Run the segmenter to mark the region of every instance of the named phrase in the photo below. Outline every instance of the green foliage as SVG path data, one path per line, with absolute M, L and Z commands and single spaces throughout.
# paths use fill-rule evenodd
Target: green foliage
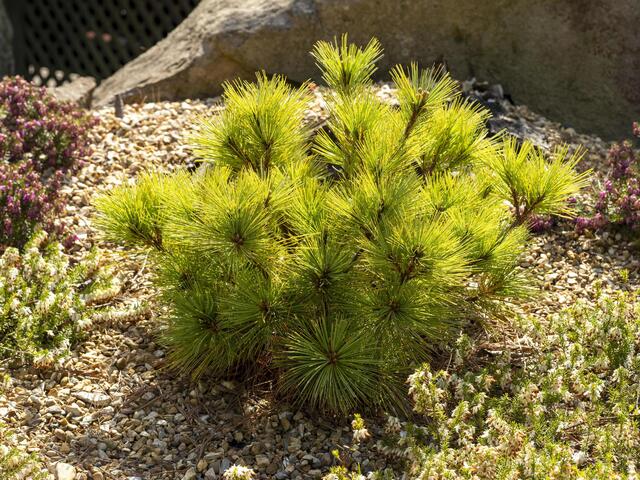
M 170 349 L 174 365 L 192 374 L 217 373 L 255 365 L 272 365 L 280 388 L 302 403 L 342 413 L 364 405 L 397 407 L 403 382 L 411 366 L 428 359 L 431 346 L 445 341 L 452 330 L 486 317 L 508 297 L 517 297 L 527 290 L 516 265 L 527 235 L 526 217 L 547 209 L 567 213 L 561 199 L 577 191 L 584 180 L 570 169 L 576 161 L 556 157 L 549 163 L 526 143 L 517 166 L 530 177 L 494 173 L 499 164 L 509 173 L 513 167 L 513 142 L 489 138 L 483 123 L 488 113 L 459 99 L 452 79 L 443 70 L 393 69 L 401 106 L 398 110 L 379 102 L 369 85 L 381 49 L 374 40 L 365 48 L 348 45 L 345 36 L 337 46 L 321 42 L 313 51 L 334 94 L 329 94 L 330 117 L 327 127 L 314 136 L 302 125 L 307 102 L 306 85 L 293 89 L 280 78 L 259 74 L 256 85 L 239 81 L 226 86 L 226 110 L 220 117 L 204 121 L 194 147 L 206 165 L 197 174 L 145 175 L 133 186 L 120 186 L 98 202 L 99 222 L 108 237 L 155 250 L 157 281 L 172 312 L 163 336 Z M 552 171 L 557 173 L 543 186 L 533 186 Z M 508 203 L 516 194 L 518 214 Z
M 346 34 L 341 37 L 340 44 L 336 40 L 334 44 L 324 41 L 318 41 L 313 50 L 312 54 L 323 73 L 322 77 L 325 82 L 332 87 L 341 95 L 348 96 L 355 93 L 359 89 L 371 84 L 373 75 L 377 69 L 375 64 L 382 56 L 382 48 L 377 39 L 372 38 L 365 48 L 359 48 L 354 44 L 350 44 Z
M 413 457 L 415 461 L 411 479 L 505 479 L 524 478 L 549 479 L 636 479 L 635 469 L 640 455 L 640 437 L 638 389 L 640 382 L 640 304 L 636 295 L 621 294 L 613 298 L 600 297 L 595 307 L 582 303 L 543 321 L 521 319 L 517 326 L 518 344 L 493 345 L 490 359 L 468 336 L 461 336 L 451 354 L 453 362 L 447 370 L 433 371 L 426 365 L 410 377 L 410 384 L 417 411 L 428 418 L 421 437 L 432 440 L 427 443 L 414 439 Z
M 12 441 L 13 433 L 4 424 L 0 423 L 0 477 L 4 480 L 19 480 L 23 479 L 38 480 L 44 480 L 49 478 L 47 470 L 39 461 L 36 455 L 27 453 L 12 445 Z
M 331 453 L 334 458 L 337 465 L 330 468 L 329 473 L 322 477 L 322 480 L 392 480 L 397 478 L 392 469 L 388 468 L 382 471 L 378 470 L 371 471 L 365 476 L 362 472 L 361 465 L 355 461 L 360 455 L 359 448 L 359 444 L 364 442 L 370 438 L 364 419 L 359 414 L 355 414 L 351 424 L 353 431 L 353 443 L 348 447 L 342 446 L 342 451 L 335 449 Z M 349 469 L 344 465 L 350 465 Z
M 498 195 L 510 201 L 515 210 L 517 222 L 525 222 L 532 214 L 541 215 L 548 215 L 569 216 L 574 214 L 571 204 L 565 200 L 575 192 L 576 183 L 582 188 L 587 184 L 587 173 L 576 176 L 574 168 L 581 158 L 581 152 L 575 153 L 571 158 L 567 159 L 567 148 L 560 148 L 553 152 L 550 161 L 541 150 L 537 149 L 529 142 L 525 142 L 519 149 L 516 145 L 515 140 L 511 139 L 504 142 L 502 155 L 497 156 L 489 163 L 492 173 L 497 177 L 495 186 Z
M 194 138 L 195 152 L 201 159 L 215 162 L 221 165 L 227 165 L 236 171 L 246 167 L 258 172 L 268 171 L 272 166 L 283 166 L 304 154 L 307 135 L 299 119 L 303 114 L 307 97 L 304 87 L 294 91 L 290 89 L 284 77 L 276 76 L 270 79 L 263 73 L 258 75 L 256 84 L 239 81 L 224 84 L 227 107 L 220 117 L 214 121 L 203 118 L 201 132 Z
M 91 322 L 92 314 L 98 305 L 118 293 L 119 288 L 110 275 L 99 267 L 99 261 L 95 252 L 83 261 L 72 266 L 69 259 L 58 242 L 49 242 L 45 233 L 40 231 L 27 243 L 23 253 L 12 247 L 6 249 L 0 258 L 0 359 L 9 357 L 13 360 L 34 360 L 43 361 L 65 352 L 73 341 L 77 339 L 83 328 Z
M 284 368 L 283 379 L 283 387 L 297 395 L 300 401 L 315 407 L 326 407 L 333 411 L 349 411 L 357 407 L 357 399 L 364 398 L 377 389 L 380 378 L 380 357 L 370 343 L 370 337 L 361 332 L 353 332 L 349 330 L 353 323 L 345 319 L 333 319 L 329 317 L 300 327 L 298 331 L 290 333 L 284 342 L 284 349 L 281 355 L 281 363 Z
M 139 240 L 161 250 L 162 246 L 160 215 L 159 211 L 162 201 L 163 195 L 170 196 L 169 192 L 164 192 L 165 180 L 161 175 L 145 174 L 136 189 L 122 189 L 122 195 L 126 198 L 119 198 L 108 196 L 100 197 L 97 203 L 97 208 L 110 211 L 110 216 L 104 218 L 107 224 L 103 225 L 104 230 L 110 233 L 113 239 L 134 242 Z

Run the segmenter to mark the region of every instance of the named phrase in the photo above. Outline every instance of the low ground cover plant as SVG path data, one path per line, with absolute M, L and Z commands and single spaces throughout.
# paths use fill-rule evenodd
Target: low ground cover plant
M 78 167 L 89 152 L 86 136 L 88 130 L 98 121 L 96 117 L 76 107 L 71 103 L 59 102 L 42 87 L 38 87 L 20 77 L 7 77 L 0 82 L 0 158 L 10 163 L 20 162 L 27 157 L 33 158 L 35 167 L 41 172 L 51 168 L 56 169 L 73 169 Z
M 417 416 L 411 424 L 390 416 L 385 428 L 386 436 L 373 446 L 379 453 L 405 463 L 408 478 L 424 480 L 487 480 L 526 479 L 555 480 L 638 479 L 636 470 L 640 453 L 640 382 L 640 305 L 637 293 L 619 293 L 612 296 L 598 295 L 595 305 L 583 302 L 543 320 L 519 317 L 507 334 L 498 332 L 499 337 L 482 335 L 472 338 L 463 333 L 447 350 L 449 361 L 442 370 L 425 364 L 408 378 Z M 323 480 L 345 480 L 382 477 L 383 472 L 373 472 L 364 477 L 358 464 L 349 468 L 336 466 Z M 363 437 L 355 428 L 366 429 L 364 420 L 357 416 L 354 422 L 354 450 Z
M 42 88 L 36 86 L 19 77 L 11 77 L 0 81 L 0 252 L 10 246 L 21 248 L 39 228 L 54 236 L 65 237 L 68 242 L 74 239 L 65 233 L 64 225 L 57 219 L 65 208 L 59 190 L 63 179 L 79 167 L 89 152 L 87 137 L 88 130 L 97 122 L 97 118 L 67 103 L 60 103 Z
M 640 229 L 640 156 L 634 146 L 634 142 L 628 140 L 621 143 L 615 144 L 610 148 L 607 159 L 608 170 L 603 182 L 595 188 L 596 201 L 592 209 L 576 219 L 576 227 L 578 231 L 593 230 L 598 230 L 609 226 L 620 227 L 633 231 Z M 640 138 L 640 126 L 634 122 L 633 133 L 636 138 Z
M 0 227 L 0 252 L 10 246 L 21 247 L 40 229 L 58 236 L 64 235 L 64 225 L 57 220 L 64 208 L 64 204 L 60 201 L 58 191 L 61 185 L 63 174 L 59 171 L 53 174 L 53 178 L 43 181 L 41 173 L 36 169 L 32 160 L 24 160 L 18 164 L 0 163 L 0 209 L 2 220 Z
M 528 220 L 535 214 L 571 215 L 566 199 L 577 192 L 587 178 L 573 171 L 579 156 L 568 157 L 564 149 L 547 156 L 527 142 L 521 145 L 505 136 L 490 139 L 484 125 L 488 112 L 460 98 L 455 83 L 443 70 L 395 67 L 391 72 L 401 105 L 397 109 L 378 101 L 371 88 L 375 64 L 383 52 L 375 39 L 362 49 L 343 40 L 335 43 L 318 42 L 313 53 L 332 92 L 328 100 L 331 116 L 327 126 L 314 134 L 303 125 L 309 86 L 291 87 L 282 77 L 259 74 L 256 83 L 238 81 L 225 85 L 226 108 L 220 116 L 205 120 L 193 144 L 204 166 L 196 173 L 146 174 L 133 186 L 120 187 L 98 200 L 99 224 L 110 239 L 151 249 L 158 283 L 172 312 L 162 338 L 170 349 L 173 365 L 195 376 L 271 369 L 280 391 L 307 405 L 343 413 L 362 406 L 396 407 L 402 403 L 403 383 L 412 366 L 428 360 L 431 347 L 445 341 L 450 332 L 472 321 L 480 321 L 527 290 L 516 263 L 527 238 Z
M 453 361 L 449 368 L 435 371 L 426 365 L 410 377 L 410 386 L 416 410 L 427 417 L 426 426 L 414 428 L 411 441 L 401 440 L 405 445 L 414 444 L 410 450 L 414 465 L 410 478 L 425 479 L 514 479 L 525 478 L 548 479 L 637 479 L 636 469 L 640 455 L 640 309 L 637 294 L 621 294 L 614 297 L 601 297 L 595 307 L 582 303 L 542 321 L 523 319 L 516 325 L 518 341 L 487 347 L 462 335 L 452 351 Z
M 107 270 L 100 267 L 99 258 L 95 252 L 73 266 L 59 243 L 48 241 L 46 232 L 39 232 L 27 243 L 22 254 L 16 247 L 7 248 L 0 257 L 0 359 L 9 359 L 13 362 L 47 361 L 66 352 L 71 344 L 80 337 L 84 328 L 90 324 L 94 315 L 101 311 L 100 305 L 118 293 L 120 287 Z

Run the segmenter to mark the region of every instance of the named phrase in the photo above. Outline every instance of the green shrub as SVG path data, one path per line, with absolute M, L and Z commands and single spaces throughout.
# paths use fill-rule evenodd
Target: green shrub
M 173 175 L 146 174 L 134 186 L 119 187 L 98 201 L 99 223 L 110 239 L 154 248 L 158 281 L 173 312 L 163 336 L 175 366 L 194 375 L 226 372 L 255 365 L 273 367 L 281 391 L 292 393 L 298 402 L 339 412 L 366 405 L 391 405 L 399 403 L 402 383 L 412 365 L 426 360 L 432 345 L 445 341 L 450 328 L 483 318 L 507 298 L 520 295 L 527 289 L 515 266 L 527 236 L 527 217 L 537 213 L 571 214 L 564 198 L 578 191 L 586 178 L 573 172 L 577 157 L 566 160 L 564 151 L 553 152 L 550 160 L 526 142 L 521 148 L 508 138 L 489 138 L 484 125 L 488 113 L 460 99 L 454 82 L 444 71 L 395 68 L 392 72 L 400 101 L 399 110 L 378 101 L 371 87 L 371 75 L 382 52 L 376 40 L 359 49 L 343 40 L 339 46 L 320 42 L 313 53 L 334 93 L 329 98 L 331 116 L 326 128 L 314 135 L 302 123 L 309 98 L 306 84 L 294 90 L 282 77 L 259 74 L 256 84 L 240 81 L 225 85 L 226 110 L 218 117 L 205 121 L 194 141 L 197 154 L 208 166 L 192 176 L 184 171 Z
M 600 298 L 595 307 L 582 303 L 544 321 L 522 319 L 516 327 L 518 343 L 501 345 L 493 344 L 489 355 L 466 336 L 461 336 L 451 354 L 453 362 L 447 370 L 434 371 L 427 365 L 411 376 L 410 383 L 417 411 L 428 418 L 417 447 L 413 449 L 414 468 L 409 477 L 419 479 L 510 479 L 525 478 L 566 480 L 571 479 L 638 479 L 635 472 L 640 456 L 640 306 L 637 295 L 620 295 L 613 298 Z
M 49 242 L 46 233 L 40 232 L 27 243 L 23 253 L 12 247 L 6 249 L 0 258 L 0 359 L 9 357 L 14 361 L 48 360 L 65 351 L 91 321 L 98 305 L 118 293 L 119 287 L 108 273 L 99 267 L 99 260 L 95 252 L 87 258 L 73 266 L 59 243 Z

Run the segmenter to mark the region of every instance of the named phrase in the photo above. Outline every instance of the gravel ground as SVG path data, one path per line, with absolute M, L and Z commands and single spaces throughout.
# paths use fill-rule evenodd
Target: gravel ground
M 0 418 L 17 431 L 16 443 L 39 456 L 55 478 L 74 479 L 215 479 L 232 463 L 254 467 L 260 478 L 295 479 L 318 478 L 334 463 L 330 451 L 337 448 L 347 452 L 353 441 L 348 419 L 320 418 L 272 400 L 268 385 L 243 385 L 236 382 L 205 379 L 195 384 L 165 368 L 165 352 L 154 341 L 159 311 L 144 307 L 142 316 L 121 315 L 96 325 L 89 338 L 77 346 L 69 357 L 47 368 L 12 370 L 0 368 L 0 372 L 11 374 L 0 400 Z M 124 308 L 147 303 L 154 299 L 144 255 L 131 256 L 120 248 L 101 243 L 91 226 L 91 199 L 98 192 L 134 178 L 142 169 L 155 168 L 169 170 L 189 163 L 190 156 L 186 140 L 198 115 L 214 113 L 222 107 L 217 99 L 127 106 L 122 119 L 115 118 L 111 109 L 100 109 L 101 125 L 92 132 L 94 153 L 90 161 L 64 189 L 70 200 L 66 216 L 80 237 L 79 255 L 95 244 L 103 248 L 108 261 L 117 265 L 124 289 L 116 299 Z M 532 248 L 521 264 L 541 286 L 541 294 L 520 309 L 540 317 L 572 304 L 578 299 L 592 300 L 598 284 L 604 290 L 635 288 L 638 284 L 638 264 L 632 246 L 619 236 L 605 232 L 596 236 L 576 236 L 570 223 L 561 224 L 531 240 Z M 488 104 L 497 115 L 490 126 L 494 131 L 505 128 L 521 138 L 529 138 L 546 149 L 567 141 L 573 149 L 582 144 L 588 148 L 583 167 L 601 171 L 607 145 L 598 138 L 576 133 L 529 111 L 526 107 L 510 105 L 496 88 L 470 82 L 465 90 Z M 349 455 L 363 466 L 363 470 L 390 467 L 399 472 L 403 463 L 397 458 L 383 454 L 377 443 L 384 437 L 384 419 L 366 419 L 372 437 Z M 307 119 L 316 126 L 322 123 L 325 115 L 321 89 L 317 89 Z M 381 84 L 378 93 L 384 100 L 393 101 L 391 87 Z

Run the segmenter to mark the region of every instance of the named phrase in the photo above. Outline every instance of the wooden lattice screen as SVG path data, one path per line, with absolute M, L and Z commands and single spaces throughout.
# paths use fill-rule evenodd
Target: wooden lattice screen
M 88 75 L 100 79 L 106 78 L 127 62 L 155 44 L 177 26 L 193 9 L 200 0 L 4 0 L 14 25 L 16 72 L 37 83 L 51 85 L 60 84 L 76 75 Z

